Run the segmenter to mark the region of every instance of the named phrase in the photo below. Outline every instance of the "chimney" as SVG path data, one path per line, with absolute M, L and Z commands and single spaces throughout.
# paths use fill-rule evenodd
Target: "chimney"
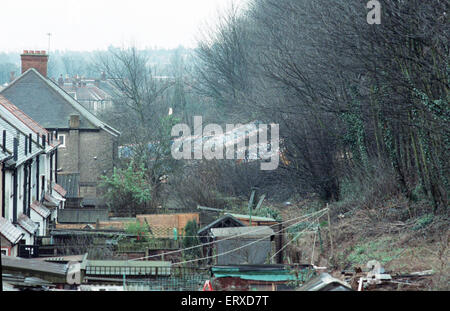
M 22 68 L 21 72 L 23 73 L 29 69 L 32 68 L 36 69 L 37 71 L 45 77 L 47 77 L 47 72 L 48 56 L 45 51 L 36 51 L 24 50 L 22 55 L 21 53 L 21 62 Z
M 69 126 L 70 129 L 78 129 L 80 124 L 80 122 L 79 115 L 73 114 L 74 115 L 70 115 Z
M 61 74 L 58 80 L 58 85 L 61 87 L 65 86 L 64 85 L 64 80 L 62 74 Z

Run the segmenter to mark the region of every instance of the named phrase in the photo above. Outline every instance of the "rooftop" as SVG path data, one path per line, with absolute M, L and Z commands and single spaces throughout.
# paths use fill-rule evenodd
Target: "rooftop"
M 249 227 L 242 227 L 220 228 L 211 228 L 211 233 L 213 237 L 220 238 L 235 238 L 240 239 L 257 238 L 270 237 L 274 235 L 274 231 L 270 227 L 266 226 Z
M 0 217 L 0 234 L 4 236 L 10 243 L 14 245 L 17 244 L 24 234 L 9 221 L 6 219 L 2 217 Z M 2 258 L 3 260 L 3 256 L 2 254 Z
M 69 115 L 76 114 L 80 115 L 80 129 L 102 129 L 114 136 L 121 135 L 119 132 L 100 120 L 85 108 L 77 101 L 54 82 L 46 78 L 33 68 L 30 68 L 0 92 L 5 97 L 12 103 L 17 106 L 42 126 L 48 129 L 65 129 L 69 128 Z
M 46 218 L 51 214 L 50 210 L 49 210 L 43 205 L 38 201 L 34 201 L 30 206 L 31 210 L 32 209 L 42 217 L 45 219 Z
M 28 233 L 33 234 L 39 229 L 39 225 L 31 220 L 28 216 L 24 214 L 20 214 L 17 220 L 17 222 L 22 228 L 28 232 Z

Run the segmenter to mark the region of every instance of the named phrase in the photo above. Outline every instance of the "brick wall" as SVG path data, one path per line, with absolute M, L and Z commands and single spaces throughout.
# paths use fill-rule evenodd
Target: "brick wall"
M 21 60 L 22 74 L 30 68 L 35 68 L 39 73 L 45 77 L 47 77 L 47 71 L 48 55 L 45 54 L 45 51 L 24 51 L 24 52 L 21 56 Z

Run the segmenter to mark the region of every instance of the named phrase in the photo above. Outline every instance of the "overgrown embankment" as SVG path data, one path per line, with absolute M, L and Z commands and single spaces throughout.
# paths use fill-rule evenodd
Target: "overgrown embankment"
M 433 270 L 433 276 L 419 280 L 408 286 L 398 284 L 388 289 L 415 290 L 449 290 L 449 222 L 448 213 L 443 212 L 434 214 L 429 211 L 433 209 L 427 201 L 412 202 L 401 195 L 386 199 L 370 207 L 356 207 L 354 202 L 341 202 L 329 204 L 330 214 L 330 224 L 326 215 L 318 220 L 318 231 L 303 234 L 287 248 L 285 255 L 287 261 L 307 263 L 312 263 L 318 266 L 324 266 L 337 277 L 341 277 L 341 272 L 345 270 L 350 271 L 360 268 L 364 268 L 369 260 L 378 260 L 389 274 L 396 275 L 428 270 Z M 291 219 L 318 209 L 323 208 L 323 204 L 316 200 L 305 200 L 292 203 L 287 207 L 278 206 L 284 220 Z

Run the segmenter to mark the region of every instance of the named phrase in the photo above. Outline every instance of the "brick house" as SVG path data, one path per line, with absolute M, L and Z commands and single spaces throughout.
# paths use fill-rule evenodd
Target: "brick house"
M 101 199 L 101 191 L 98 186 L 102 175 L 111 174 L 118 155 L 118 142 L 119 132 L 96 117 L 65 91 L 58 84 L 47 77 L 47 69 L 48 55 L 43 51 L 25 51 L 21 56 L 22 64 L 22 74 L 4 89 L 0 93 L 13 104 L 23 111 L 48 131 L 56 131 L 60 146 L 58 147 L 56 160 L 58 176 L 68 175 L 73 176 L 79 176 L 77 180 L 80 184 L 75 187 L 79 193 L 75 193 L 76 198 L 73 202 L 80 202 L 79 198 L 94 199 L 100 207 L 105 204 Z M 70 206 L 71 198 L 67 196 L 66 207 L 79 207 L 77 206 Z M 73 188 L 73 184 L 68 187 L 59 182 L 64 189 Z M 67 180 L 70 178 L 63 178 L 60 180 Z

